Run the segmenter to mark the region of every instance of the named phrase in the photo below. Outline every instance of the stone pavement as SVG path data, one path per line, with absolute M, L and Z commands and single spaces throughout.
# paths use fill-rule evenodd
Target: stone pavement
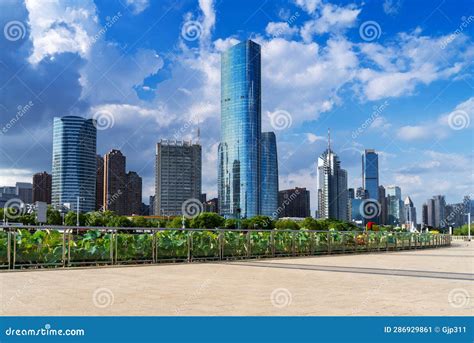
M 249 260 L 220 263 L 175 264 L 138 266 L 4 272 L 0 272 L 1 299 L 1 315 L 8 315 L 187 315 L 338 315 L 429 315 L 474 315 L 474 243 L 453 242 L 452 247 L 444 248 L 369 254 L 358 254 L 292 258 Z

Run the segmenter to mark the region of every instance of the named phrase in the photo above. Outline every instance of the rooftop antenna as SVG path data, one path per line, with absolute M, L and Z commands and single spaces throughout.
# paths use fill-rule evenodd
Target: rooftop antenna
M 330 151 L 331 150 L 330 139 L 330 130 L 328 127 L 328 150 Z

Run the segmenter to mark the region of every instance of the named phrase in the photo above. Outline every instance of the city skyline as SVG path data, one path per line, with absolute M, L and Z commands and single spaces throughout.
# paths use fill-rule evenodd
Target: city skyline
M 472 192 L 472 150 L 466 142 L 472 141 L 472 94 L 469 57 L 472 61 L 472 38 L 466 28 L 452 36 L 463 23 L 472 24 L 464 2 L 455 7 L 446 4 L 433 14 L 437 24 L 428 20 L 420 27 L 415 15 L 427 17 L 422 5 L 416 15 L 409 4 L 401 4 L 395 13 L 387 14 L 381 3 L 348 6 L 327 3 L 309 6 L 310 2 L 280 2 L 265 5 L 261 10 L 270 15 L 259 25 L 256 21 L 262 14 L 253 17 L 237 6 L 208 3 L 191 3 L 173 11 L 190 17 L 176 16 L 162 40 L 150 35 L 140 40 L 139 28 L 123 32 L 130 22 L 152 22 L 154 11 L 161 10 L 162 5 L 152 4 L 138 12 L 133 8 L 87 2 L 70 6 L 84 9 L 99 21 L 95 24 L 86 19 L 66 18 L 65 24 L 84 28 L 88 40 L 85 45 L 76 44 L 44 48 L 40 39 L 44 32 L 38 21 L 60 9 L 51 6 L 41 13 L 30 3 L 19 6 L 5 6 L 4 19 L 17 18 L 25 27 L 25 37 L 17 40 L 2 39 L 1 59 L 8 69 L 0 78 L 4 86 L 1 100 L 2 130 L 2 151 L 0 176 L 6 187 L 18 181 L 31 182 L 32 175 L 43 170 L 50 172 L 52 145 L 52 116 L 72 114 L 100 119 L 97 152 L 103 154 L 115 146 L 127 156 L 130 168 L 144 177 L 144 197 L 151 195 L 154 187 L 153 156 L 154 145 L 160 137 L 184 139 L 195 136 L 193 130 L 200 124 L 203 150 L 203 192 L 212 197 L 217 195 L 216 151 L 219 138 L 219 99 L 215 99 L 220 85 L 215 75 L 220 68 L 219 57 L 221 52 L 237 42 L 252 38 L 262 46 L 262 74 L 264 91 L 262 98 L 262 131 L 275 130 L 279 152 L 280 189 L 307 187 L 311 193 L 312 214 L 316 206 L 315 158 L 324 150 L 324 132 L 331 126 L 334 148 L 348 172 L 348 187 L 358 188 L 362 183 L 360 172 L 360 157 L 365 148 L 379 151 L 380 185 L 400 185 L 404 196 L 408 194 L 416 205 L 419 222 L 422 204 L 435 194 L 446 195 L 446 203 L 457 203 Z M 109 69 L 94 49 L 115 41 L 121 48 L 106 50 L 124 59 L 104 77 L 93 66 Z M 335 16 L 338 9 L 350 17 L 340 28 L 316 17 L 325 10 Z M 371 20 L 380 24 L 379 37 L 369 42 L 360 33 L 363 24 Z M 200 34 L 193 40 L 182 31 L 189 18 L 199 24 Z M 105 34 L 97 36 L 108 15 L 111 26 Z M 467 124 L 453 127 L 455 114 L 467 120 Z M 19 63 L 27 66 L 16 78 L 10 72 L 20 68 Z M 82 37 L 73 35 L 70 39 L 77 44 Z M 215 20 L 216 10 L 221 14 L 220 22 Z M 391 61 L 383 51 L 394 53 Z M 247 19 L 245 31 L 238 31 Z M 402 24 L 397 18 L 402 15 L 406 19 Z M 136 49 L 126 50 L 138 41 Z M 282 125 L 275 119 L 287 119 Z M 351 72 L 357 75 L 356 79 L 349 78 Z M 417 54 L 409 55 L 416 46 Z M 446 20 L 440 10 L 451 19 Z

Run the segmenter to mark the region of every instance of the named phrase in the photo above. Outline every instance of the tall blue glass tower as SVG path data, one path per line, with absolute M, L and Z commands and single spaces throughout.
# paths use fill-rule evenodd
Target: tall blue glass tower
M 261 209 L 260 214 L 268 216 L 275 219 L 279 216 L 277 212 L 278 206 L 278 193 L 279 189 L 278 184 L 278 168 L 277 151 L 276 138 L 274 132 L 263 132 L 261 139 Z
M 79 196 L 79 212 L 85 212 L 94 211 L 95 207 L 96 185 L 96 129 L 93 119 L 87 119 L 75 116 L 66 116 L 62 117 L 55 117 L 53 127 L 53 149 L 52 172 L 52 205 L 58 209 L 65 204 L 69 204 L 70 210 L 77 211 L 77 201 Z
M 367 192 L 368 198 L 377 200 L 379 199 L 378 192 L 379 183 L 378 162 L 378 154 L 372 149 L 366 149 L 362 157 L 362 177 L 363 187 Z
M 261 137 L 261 63 L 260 46 L 252 41 L 248 40 L 235 45 L 223 53 L 221 59 L 221 142 L 219 146 L 218 190 L 220 214 L 226 217 L 235 217 L 248 218 L 259 214 L 261 204 L 260 189 L 261 167 L 260 145 Z

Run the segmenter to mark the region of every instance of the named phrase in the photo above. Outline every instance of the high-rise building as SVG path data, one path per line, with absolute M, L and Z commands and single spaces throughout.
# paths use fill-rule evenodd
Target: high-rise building
M 426 203 L 425 202 L 422 206 L 422 227 L 428 226 L 428 204 Z
M 156 154 L 155 197 L 155 209 L 154 214 L 166 216 L 181 215 L 184 202 L 191 199 L 199 202 L 201 194 L 201 145 L 185 141 L 173 141 L 163 140 L 157 143 Z
M 433 197 L 434 203 L 434 227 L 437 228 L 441 229 L 446 228 L 446 221 L 445 223 L 446 215 L 446 205 L 445 196 L 443 195 L 437 195 Z
M 329 218 L 347 221 L 349 220 L 348 207 L 347 172 L 340 167 L 340 161 L 337 155 L 331 150 L 329 133 L 328 136 L 328 148 L 318 159 L 318 209 L 320 218 Z
M 211 199 L 206 201 L 204 205 L 204 210 L 205 212 L 209 212 L 218 213 L 218 198 L 213 198 Z
M 96 167 L 97 171 L 96 175 L 96 210 L 104 210 L 104 159 L 100 155 L 96 155 Z
M 416 209 L 410 197 L 408 195 L 405 199 L 404 204 L 404 214 L 405 224 L 406 228 L 410 231 L 414 231 L 415 230 L 417 225 L 416 216 Z
M 387 223 L 387 204 L 386 191 L 384 186 L 380 185 L 378 191 L 379 197 L 378 202 L 379 200 L 380 207 L 379 224 L 384 225 L 388 224 Z
M 367 192 L 367 198 L 376 200 L 377 202 L 379 198 L 378 193 L 379 182 L 378 163 L 378 154 L 372 149 L 366 149 L 362 157 L 362 177 L 363 187 Z
M 287 217 L 298 218 L 305 218 L 311 216 L 310 205 L 310 192 L 305 188 L 297 188 L 279 191 L 279 194 L 277 214 L 279 218 Z
M 127 196 L 126 163 L 126 157 L 118 150 L 114 149 L 104 155 L 104 190 L 103 194 L 104 198 L 104 210 L 112 211 L 119 215 L 123 215 L 127 214 Z
M 226 217 L 237 217 L 248 218 L 259 214 L 261 209 L 261 167 L 261 151 L 260 147 L 261 137 L 261 65 L 260 46 L 251 40 L 247 40 L 233 46 L 222 54 L 221 59 L 221 139 L 218 150 L 219 165 L 218 170 L 218 187 L 219 209 L 220 214 Z
M 469 205 L 464 202 L 463 203 L 449 204 L 446 205 L 446 217 L 445 221 L 446 223 L 442 226 L 456 228 L 462 226 L 465 222 L 465 216 L 467 220 L 466 211 L 466 205 Z
M 126 203 L 125 210 L 127 215 L 134 215 L 132 214 L 138 215 L 142 213 L 142 179 L 137 173 L 133 171 L 129 171 L 126 175 L 125 197 Z
M 94 211 L 96 200 L 96 129 L 94 120 L 75 116 L 54 117 L 53 134 L 52 182 L 52 203 L 54 207 L 59 208 L 66 206 L 75 211 L 85 212 Z M 77 204 L 79 198 L 79 209 L 77 209 Z
M 25 203 L 30 204 L 33 202 L 33 187 L 32 183 L 24 182 L 16 182 L 16 193 L 17 197 Z
M 404 222 L 404 203 L 402 199 L 401 191 L 400 187 L 396 186 L 386 186 L 387 204 L 387 224 L 392 225 L 402 225 Z
M 358 187 L 356 191 L 356 196 L 354 196 L 358 199 L 369 199 L 367 190 L 362 187 Z
M 279 193 L 278 180 L 278 165 L 277 152 L 276 137 L 273 132 L 263 132 L 261 136 L 261 189 L 261 210 L 259 214 L 275 218 L 278 218 L 277 209 L 279 205 L 278 198 Z
M 149 196 L 149 215 L 155 215 L 155 210 L 154 212 L 155 206 L 155 196 L 153 195 L 151 196 Z
M 33 174 L 33 203 L 38 201 L 42 202 L 46 202 L 47 204 L 51 204 L 51 196 L 52 178 L 51 174 L 50 174 L 45 171 L 44 172 Z
M 435 227 L 435 204 L 434 199 L 428 199 L 426 203 L 427 207 L 427 226 L 431 227 Z

